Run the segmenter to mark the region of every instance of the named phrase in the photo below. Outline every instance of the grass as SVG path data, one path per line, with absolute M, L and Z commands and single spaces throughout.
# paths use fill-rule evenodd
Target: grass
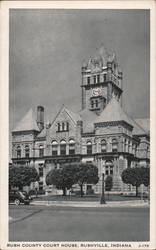
M 81 197 L 77 195 L 70 195 L 65 196 L 59 195 L 55 196 L 57 195 L 40 196 L 34 199 L 37 200 L 54 201 L 71 201 L 88 202 L 95 202 L 100 200 L 100 195 L 93 194 L 95 195 L 85 195 L 82 197 Z M 129 196 L 123 196 L 119 194 L 109 194 L 109 197 L 107 193 L 106 192 L 105 197 L 106 201 L 124 201 L 135 200 L 139 200 L 140 198 L 141 197 Z

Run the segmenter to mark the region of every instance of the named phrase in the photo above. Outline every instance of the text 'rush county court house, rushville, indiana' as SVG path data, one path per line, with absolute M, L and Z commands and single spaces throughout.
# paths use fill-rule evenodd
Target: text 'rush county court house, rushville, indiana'
M 122 86 L 122 72 L 119 67 L 115 53 L 108 53 L 104 48 L 100 48 L 96 56 L 89 59 L 87 63 L 82 64 L 81 97 L 82 107 L 80 112 L 75 113 L 63 105 L 52 120 L 47 124 L 44 123 L 44 107 L 40 106 L 37 107 L 37 113 L 35 116 L 31 108 L 12 132 L 12 161 L 14 165 L 27 165 L 34 166 L 38 171 L 40 176 L 39 187 L 40 190 L 48 188 L 45 182 L 46 175 L 51 169 L 60 168 L 62 164 L 76 162 L 93 162 L 98 168 L 99 176 L 100 180 L 103 170 L 106 176 L 111 174 L 113 178 L 113 191 L 131 191 L 131 187 L 122 183 L 121 174 L 124 169 L 129 167 L 133 167 L 137 165 L 149 167 L 150 142 L 149 133 L 149 119 L 133 119 L 122 109 L 122 97 L 123 93 Z M 95 185 L 86 185 L 86 189 L 94 189 L 95 193 L 101 192 L 101 181 Z

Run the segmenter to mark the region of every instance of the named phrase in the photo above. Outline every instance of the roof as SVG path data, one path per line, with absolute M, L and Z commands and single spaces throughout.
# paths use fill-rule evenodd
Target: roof
M 66 107 L 64 106 L 66 105 L 62 105 L 61 109 L 59 111 L 55 117 L 52 121 L 51 125 L 59 115 L 61 112 L 65 111 L 72 120 L 76 123 L 78 123 L 76 122 L 81 120 L 80 114 L 79 116 L 79 113 L 76 113 L 70 110 Z
M 120 104 L 115 98 L 116 97 L 112 97 L 112 98 L 100 115 L 95 121 L 95 123 L 107 122 L 118 121 L 124 121 L 133 126 L 133 131 L 131 132 L 135 135 L 144 134 L 146 134 L 146 131 L 132 118 L 124 111 Z
M 118 121 L 124 121 L 131 125 L 131 122 L 129 117 L 126 113 L 122 108 L 120 104 L 115 98 L 116 97 L 112 97 L 112 98 L 100 115 L 95 121 L 95 123 L 107 122 Z
M 36 136 L 39 138 L 46 137 L 46 128 L 45 128 Z
M 35 116 L 32 109 L 30 109 L 21 120 L 13 130 L 13 132 L 23 131 L 27 131 L 32 130 L 39 131 L 35 117 Z
M 150 119 L 148 118 L 138 118 L 140 119 L 135 119 L 135 120 L 137 123 L 138 124 L 145 130 L 148 132 L 150 131 Z
M 81 118 L 79 114 L 80 113 L 76 113 L 70 110 L 65 107 L 65 109 L 69 116 L 76 122 L 81 120 Z

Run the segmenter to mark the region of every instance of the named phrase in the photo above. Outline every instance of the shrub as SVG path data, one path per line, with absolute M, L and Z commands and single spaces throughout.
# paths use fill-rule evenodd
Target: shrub
M 45 190 L 38 190 L 37 194 L 38 193 L 40 195 L 44 195 L 45 194 Z
M 81 191 L 79 189 L 78 191 L 74 191 L 75 195 L 80 196 L 81 195 Z M 84 196 L 84 191 L 83 194 Z
M 94 190 L 92 189 L 90 189 L 86 191 L 87 196 L 88 195 L 90 195 L 94 194 Z

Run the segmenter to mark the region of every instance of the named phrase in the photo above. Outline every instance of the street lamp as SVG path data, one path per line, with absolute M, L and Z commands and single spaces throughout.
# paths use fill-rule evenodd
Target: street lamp
M 101 195 L 100 204 L 106 204 L 105 197 L 105 192 L 104 188 L 105 190 L 104 183 L 104 168 L 103 166 L 102 173 L 102 190 Z

